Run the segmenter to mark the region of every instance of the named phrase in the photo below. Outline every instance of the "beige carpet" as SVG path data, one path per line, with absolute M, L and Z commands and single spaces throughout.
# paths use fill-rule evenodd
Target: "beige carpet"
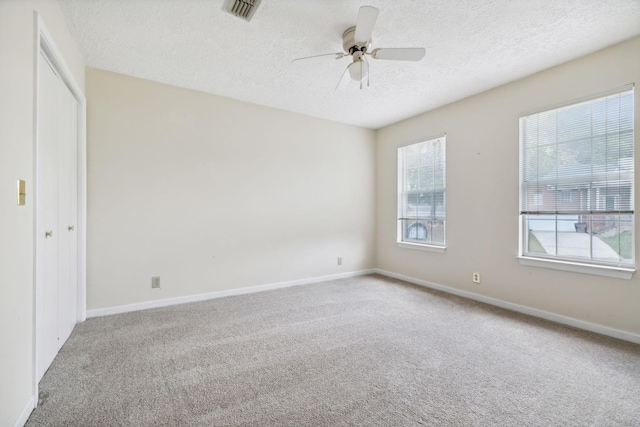
M 226 425 L 271 426 L 332 426 L 336 425 L 395 426 L 640 426 L 640 346 L 578 330 L 373 275 L 355 278 L 92 319 L 78 325 L 40 384 L 40 404 L 29 419 L 28 426 L 215 426 Z

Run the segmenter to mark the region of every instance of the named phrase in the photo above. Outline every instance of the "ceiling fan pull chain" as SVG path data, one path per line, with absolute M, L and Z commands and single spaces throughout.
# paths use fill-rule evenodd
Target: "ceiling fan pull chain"
M 366 56 L 363 56 L 363 58 L 367 64 L 368 73 L 367 74 L 367 87 L 370 87 L 370 77 L 371 69 L 366 58 Z
M 344 77 L 344 76 L 346 73 L 349 67 L 347 66 L 342 74 L 342 75 L 339 81 L 334 90 L 337 90 Z

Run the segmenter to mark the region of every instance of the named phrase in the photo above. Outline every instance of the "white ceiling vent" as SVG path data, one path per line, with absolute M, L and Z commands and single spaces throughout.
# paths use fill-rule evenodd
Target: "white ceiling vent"
M 261 2 L 261 0 L 227 0 L 226 2 L 225 9 L 232 14 L 245 20 L 246 21 L 250 21 Z

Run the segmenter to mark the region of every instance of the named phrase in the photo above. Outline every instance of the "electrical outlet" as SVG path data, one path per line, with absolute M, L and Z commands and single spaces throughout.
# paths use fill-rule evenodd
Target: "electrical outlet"
M 160 289 L 160 276 L 153 276 L 151 280 L 151 287 L 154 289 Z
M 474 272 L 472 275 L 472 279 L 473 283 L 475 283 L 479 284 L 480 282 L 480 273 L 478 272 Z
M 342 265 L 342 257 L 338 257 L 337 260 L 337 265 Z

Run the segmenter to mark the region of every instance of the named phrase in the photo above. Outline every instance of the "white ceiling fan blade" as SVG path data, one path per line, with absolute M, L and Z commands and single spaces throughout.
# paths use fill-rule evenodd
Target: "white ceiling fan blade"
M 334 59 L 339 59 L 347 55 L 346 54 L 341 52 L 340 52 L 336 53 L 332 53 L 317 55 L 293 59 L 291 62 L 302 60 L 315 58 L 327 56 L 333 56 L 337 57 Z
M 341 76 L 339 81 L 334 90 L 337 90 L 340 85 L 341 87 L 341 83 L 345 80 L 344 77 L 347 73 L 351 64 L 348 66 L 347 66 Z
M 362 6 L 359 10 L 355 32 L 354 36 L 355 42 L 360 43 L 364 43 L 368 42 L 371 38 L 372 32 L 378 16 L 379 12 L 377 8 L 370 6 Z
M 419 61 L 424 57 L 426 52 L 425 48 L 379 48 L 372 51 L 371 55 L 374 59 L 389 60 L 412 61 Z

